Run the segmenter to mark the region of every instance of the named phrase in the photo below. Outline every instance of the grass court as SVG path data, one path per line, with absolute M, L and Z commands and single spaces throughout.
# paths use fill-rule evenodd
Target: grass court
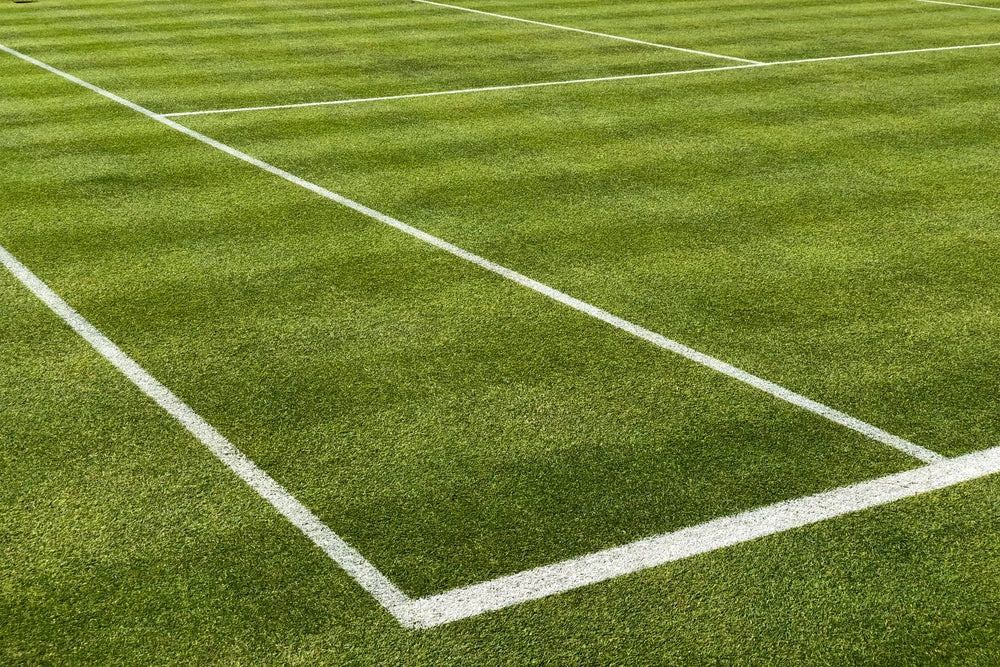
M 42 0 L 0 6 L 0 367 L 0 661 L 12 663 L 550 664 L 993 663 L 1000 661 L 1000 275 L 1000 5 L 894 0 L 464 0 L 458 5 L 402 0 Z

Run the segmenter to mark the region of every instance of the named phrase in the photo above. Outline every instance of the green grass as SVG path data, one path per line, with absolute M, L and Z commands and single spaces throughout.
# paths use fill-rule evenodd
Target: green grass
M 1000 437 L 991 389 L 1000 351 L 997 345 L 997 200 L 983 184 L 1000 177 L 996 151 L 998 85 L 982 72 L 998 63 L 998 54 L 906 56 L 903 60 L 803 65 L 786 69 L 712 73 L 675 81 L 649 81 L 491 94 L 488 103 L 478 98 L 412 100 L 336 109 L 314 109 L 187 118 L 189 125 L 389 213 L 610 310 L 950 455 L 978 449 Z
M 916 460 L 626 335 L 262 172 L 24 62 L 0 57 L 1 243 L 409 593 L 422 596 L 771 503 L 911 468 Z M 585 300 L 949 456 L 991 447 L 1000 435 L 994 370 L 1000 360 L 996 222 L 998 50 L 972 50 L 331 107 L 183 118 L 184 124 Z M 994 662 L 998 660 L 997 481 L 980 481 L 425 632 L 405 632 L 359 587 L 4 273 L 0 281 L 1 544 L 0 659 L 11 662 L 571 663 Z M 160 112 L 283 103 L 727 65 L 715 60 L 403 2 L 43 2 L 0 7 L 0 41 Z M 1000 41 L 1000 14 L 906 2 L 646 2 L 487 3 L 477 8 L 747 58 L 768 60 Z

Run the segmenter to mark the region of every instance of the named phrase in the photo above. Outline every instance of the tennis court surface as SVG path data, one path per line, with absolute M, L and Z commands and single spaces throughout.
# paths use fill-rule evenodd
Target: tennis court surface
M 1000 486 L 1000 197 L 1000 6 L 913 1 L 466 1 L 458 5 L 406 0 L 41 1 L 0 7 L 0 204 L 0 330 L 2 657 L 12 662 L 233 662 L 419 664 L 608 664 L 939 661 L 986 663 L 1000 660 Z

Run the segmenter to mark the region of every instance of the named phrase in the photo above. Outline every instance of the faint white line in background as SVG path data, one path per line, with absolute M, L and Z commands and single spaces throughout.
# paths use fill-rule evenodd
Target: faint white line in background
M 461 94 L 568 85 L 666 77 L 693 74 L 728 71 L 833 61 L 871 58 L 933 52 L 1000 47 L 1000 43 L 951 46 L 859 54 L 854 54 L 731 66 L 649 73 L 554 81 L 504 85 L 386 96 L 277 105 L 180 112 L 161 114 L 162 117 L 192 116 L 270 110 L 291 109 L 307 107 L 326 106 Z
M 464 7 L 425 0 L 411 0 L 414 2 L 473 13 L 486 16 L 568 31 L 617 40 L 642 45 L 692 54 L 747 63 L 757 63 L 758 61 L 681 47 L 661 44 L 609 34 L 527 19 L 494 13 Z
M 918 0 L 916 1 L 932 4 L 946 5 L 959 7 L 979 9 L 995 11 L 1000 11 L 1000 8 L 976 5 L 948 2 L 941 0 Z
M 657 77 L 759 67 L 763 65 L 749 64 L 747 65 L 730 66 L 641 74 L 619 75 L 611 76 L 557 81 L 513 84 L 397 95 L 277 105 L 196 111 L 178 112 L 161 114 L 165 117 L 191 116 L 280 109 L 289 109 L 318 106 L 328 106 L 437 96 L 553 86 Z

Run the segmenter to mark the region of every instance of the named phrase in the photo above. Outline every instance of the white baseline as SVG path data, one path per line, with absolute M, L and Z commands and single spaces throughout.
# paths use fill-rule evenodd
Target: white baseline
M 908 471 L 748 511 L 562 562 L 533 569 L 415 600 L 410 604 L 410 622 L 416 627 L 430 627 L 560 593 L 587 585 L 615 578 L 686 558 L 922 494 L 1000 472 L 1000 446 Z
M 501 85 L 372 97 L 232 108 L 176 112 L 161 114 L 162 117 L 177 117 L 314 107 L 398 100 L 418 98 L 522 89 L 668 77 L 705 73 L 762 68 L 844 60 L 862 59 L 924 53 L 1000 47 L 999 43 L 990 43 L 940 47 L 822 57 L 751 64 L 723 66 L 718 67 L 576 79 Z
M 412 0 L 415 2 L 497 18 L 579 33 L 606 38 L 642 45 L 709 57 L 748 63 L 754 63 L 758 61 L 703 51 L 651 42 L 609 34 L 527 19 L 483 11 L 460 6 L 435 2 L 428 0 Z

